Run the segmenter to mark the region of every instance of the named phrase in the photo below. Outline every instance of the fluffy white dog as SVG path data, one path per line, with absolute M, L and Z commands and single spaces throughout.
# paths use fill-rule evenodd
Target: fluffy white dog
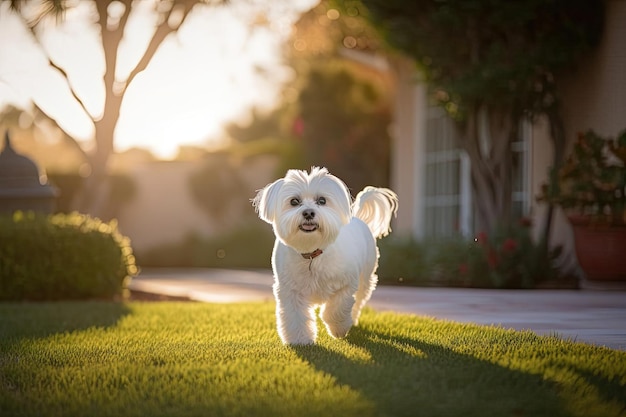
M 311 171 L 289 170 L 285 177 L 270 184 L 258 191 L 253 203 L 261 219 L 272 224 L 277 239 L 273 250 L 272 263 L 275 280 L 273 288 L 276 301 L 276 313 L 278 334 L 284 344 L 314 344 L 317 334 L 315 308 L 320 305 L 320 315 L 330 335 L 337 338 L 345 337 L 352 326 L 357 324 L 362 308 L 369 299 L 377 283 L 378 250 L 375 239 L 389 234 L 391 217 L 396 214 L 398 202 L 396 194 L 388 189 L 368 186 L 359 193 L 353 204 L 347 186 L 325 168 L 313 167 Z

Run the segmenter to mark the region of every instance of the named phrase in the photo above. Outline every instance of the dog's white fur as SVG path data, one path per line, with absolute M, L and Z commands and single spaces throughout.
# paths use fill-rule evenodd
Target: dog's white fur
M 253 203 L 261 219 L 272 224 L 276 238 L 272 259 L 272 264 L 275 280 L 273 288 L 276 301 L 276 313 L 278 334 L 284 344 L 314 344 L 317 334 L 315 310 L 320 305 L 320 315 L 330 335 L 337 338 L 345 337 L 352 326 L 357 324 L 363 307 L 370 297 L 377 283 L 378 250 L 375 239 L 390 233 L 390 220 L 397 210 L 398 200 L 396 194 L 388 189 L 368 186 L 359 193 L 353 204 L 347 186 L 325 168 L 313 167 L 311 171 L 289 170 L 285 177 L 270 184 L 258 191 Z M 311 254 L 318 249 L 323 252 L 312 259 Z

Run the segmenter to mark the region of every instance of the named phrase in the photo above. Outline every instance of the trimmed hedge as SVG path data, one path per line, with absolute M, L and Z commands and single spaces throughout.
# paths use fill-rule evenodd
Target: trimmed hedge
M 18 211 L 11 215 L 0 215 L 0 300 L 46 300 L 104 298 L 112 298 L 124 295 L 124 289 L 131 277 L 138 272 L 129 239 L 119 233 L 116 222 L 105 223 L 98 219 L 77 213 L 67 214 L 44 215 Z

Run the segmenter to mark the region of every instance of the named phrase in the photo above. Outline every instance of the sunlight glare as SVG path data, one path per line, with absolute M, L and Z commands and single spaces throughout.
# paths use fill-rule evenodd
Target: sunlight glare
M 179 145 L 214 146 L 223 140 L 223 124 L 247 117 L 252 107 L 267 108 L 273 106 L 282 85 L 293 77 L 293 71 L 281 62 L 281 48 L 289 33 L 289 28 L 300 14 L 316 4 L 316 0 L 299 0 L 294 2 L 257 2 L 253 4 L 233 1 L 226 7 L 204 7 L 196 5 L 177 32 L 167 37 L 146 69 L 137 75 L 126 91 L 115 133 L 115 150 L 122 151 L 135 147 L 148 148 L 159 158 L 170 159 L 176 156 Z M 91 116 L 97 120 L 102 114 L 104 107 L 104 55 L 101 49 L 99 28 L 94 23 L 95 3 L 80 1 L 67 15 L 65 20 L 58 26 L 47 24 L 41 29 L 42 44 L 50 58 L 68 73 L 70 87 L 59 72 L 47 63 L 47 58 L 20 20 L 9 11 L 6 1 L 0 7 L 0 107 L 11 104 L 27 109 L 27 100 L 32 100 L 74 138 L 80 141 L 92 140 L 95 132 L 92 120 L 72 97 L 70 86 L 76 93 Z M 118 54 L 116 73 L 117 88 L 123 87 L 128 76 L 143 54 L 153 32 L 157 17 L 150 9 L 154 2 L 132 2 L 133 7 Z M 111 25 L 119 24 L 120 2 L 111 4 Z M 258 20 L 260 10 L 267 12 L 265 20 Z

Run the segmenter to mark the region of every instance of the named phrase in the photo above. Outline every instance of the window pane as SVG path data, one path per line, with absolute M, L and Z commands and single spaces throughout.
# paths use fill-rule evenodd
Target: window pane
M 436 206 L 427 207 L 425 210 L 425 237 L 447 237 L 458 233 L 459 225 L 460 206 L 457 204 L 454 205 L 440 207 Z

